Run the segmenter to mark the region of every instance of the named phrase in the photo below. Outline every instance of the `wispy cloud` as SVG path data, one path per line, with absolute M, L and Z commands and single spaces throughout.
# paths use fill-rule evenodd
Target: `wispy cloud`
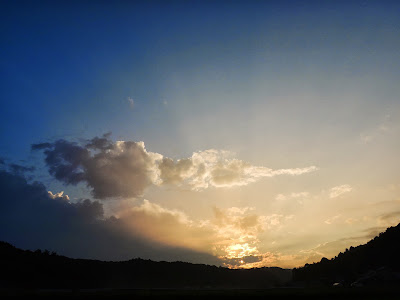
M 296 199 L 300 204 L 302 201 L 302 199 L 309 197 L 311 195 L 307 192 L 293 192 L 289 194 L 278 194 L 275 198 L 276 200 L 281 201 L 292 199 Z
M 133 98 L 129 97 L 127 99 L 130 109 L 134 109 L 135 105 L 135 102 Z
M 384 119 L 381 124 L 368 131 L 364 132 L 360 134 L 360 138 L 363 143 L 366 144 L 370 143 L 378 137 L 383 135 L 388 132 L 390 128 L 389 124 L 391 117 L 390 115 L 385 115 Z
M 161 184 L 185 184 L 189 186 L 194 190 L 200 190 L 211 187 L 225 187 L 244 186 L 256 181 L 264 177 L 272 177 L 282 175 L 290 175 L 294 176 L 312 172 L 318 170 L 317 166 L 312 166 L 303 168 L 281 169 L 275 170 L 261 166 L 255 166 L 251 164 L 233 157 L 233 153 L 222 150 L 212 149 L 193 153 L 192 157 L 175 161 L 169 158 L 164 158 L 160 164 L 160 174 Z
M 379 216 L 377 222 L 379 226 L 384 227 L 388 227 L 397 225 L 400 221 L 400 210 L 396 210 L 398 211 L 388 212 L 390 213 L 385 213 Z
M 330 218 L 329 218 L 326 220 L 325 221 L 326 224 L 330 225 L 338 221 L 342 216 L 339 214 L 340 215 L 336 215 Z
M 353 189 L 350 185 L 346 184 L 338 186 L 337 186 L 330 189 L 329 196 L 331 198 L 335 198 L 340 196 L 344 194 L 352 191 Z

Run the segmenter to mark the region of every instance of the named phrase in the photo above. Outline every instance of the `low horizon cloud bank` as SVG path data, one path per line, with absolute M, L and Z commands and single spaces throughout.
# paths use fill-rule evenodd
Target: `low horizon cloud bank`
M 75 185 L 83 181 L 90 188 L 94 198 L 101 199 L 124 197 L 126 198 L 142 196 L 146 188 L 152 185 L 161 186 L 166 185 L 185 186 L 195 191 L 200 191 L 211 187 L 215 188 L 240 186 L 244 186 L 265 177 L 272 177 L 280 175 L 300 175 L 318 170 L 317 166 L 312 166 L 301 168 L 279 169 L 275 170 L 261 166 L 254 166 L 244 161 L 234 158 L 230 151 L 211 149 L 192 153 L 192 157 L 175 160 L 166 157 L 161 154 L 147 151 L 143 142 L 125 141 L 119 141 L 113 142 L 110 138 L 110 134 L 106 134 L 101 137 L 96 137 L 87 141 L 84 145 L 60 139 L 52 143 L 32 144 L 32 150 L 43 150 L 46 164 L 50 174 L 58 180 L 69 185 Z
M 112 216 L 105 217 L 102 203 L 88 199 L 82 199 L 74 203 L 69 200 L 68 196 L 61 193 L 54 193 L 48 192 L 43 184 L 37 182 L 29 184 L 22 175 L 0 170 L 0 239 L 23 249 L 46 249 L 74 258 L 84 258 L 106 260 L 125 260 L 140 257 L 145 259 L 175 261 L 185 261 L 195 263 L 202 263 L 218 265 L 222 265 L 221 261 L 211 254 L 181 246 L 162 243 L 131 230 L 126 225 L 126 220 Z
M 275 231 L 294 219 L 293 215 L 272 214 L 268 215 L 259 215 L 254 207 L 232 207 L 223 209 L 214 206 L 214 216 L 206 220 L 193 220 L 183 211 L 167 208 L 147 200 L 131 202 L 113 216 L 105 216 L 102 202 L 83 198 L 73 203 L 63 192 L 54 193 L 46 190 L 45 186 L 38 182 L 30 183 L 16 171 L 0 169 L 0 239 L 23 249 L 47 249 L 69 257 L 121 261 L 139 257 L 145 259 L 172 261 L 182 261 L 215 265 L 233 268 L 242 267 L 247 268 L 269 266 L 279 266 L 289 268 L 320 260 L 323 256 L 327 257 L 335 255 L 339 249 L 367 241 L 386 227 L 380 227 L 360 236 L 326 242 L 313 248 L 302 250 L 294 254 L 262 250 L 259 239 L 261 234 Z M 379 215 L 382 225 L 393 225 L 400 212 Z
M 43 184 L 37 182 L 29 183 L 22 175 L 0 170 L 0 239 L 23 249 L 47 249 L 70 257 L 120 261 L 138 257 L 146 259 L 200 263 L 234 268 L 261 262 L 277 263 L 276 255 L 269 253 L 269 261 L 264 260 L 266 255 L 259 252 L 258 245 L 258 234 L 275 228 L 291 217 L 275 214 L 268 216 L 258 215 L 252 207 L 232 207 L 228 209 L 214 208 L 214 217 L 209 220 L 194 221 L 182 211 L 168 209 L 148 200 L 126 207 L 117 214 L 106 218 L 102 202 L 86 199 L 81 199 L 74 203 L 63 192 L 55 193 L 46 190 Z

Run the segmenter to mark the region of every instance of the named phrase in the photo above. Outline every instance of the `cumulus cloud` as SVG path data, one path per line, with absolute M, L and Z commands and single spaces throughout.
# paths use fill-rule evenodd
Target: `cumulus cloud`
M 51 174 L 57 179 L 65 183 L 74 185 L 83 181 L 91 189 L 94 197 L 98 199 L 104 199 L 112 197 L 135 197 L 143 195 L 145 188 L 151 185 L 165 185 L 186 186 L 194 190 L 200 190 L 212 187 L 216 188 L 225 187 L 243 186 L 265 177 L 272 177 L 280 175 L 299 175 L 315 171 L 318 167 L 312 166 L 303 168 L 283 169 L 274 170 L 266 167 L 252 165 L 244 161 L 234 158 L 232 152 L 212 149 L 193 153 L 191 157 L 175 160 L 165 157 L 161 154 L 147 151 L 143 142 L 123 141 L 112 142 L 109 132 L 101 137 L 96 137 L 83 144 L 62 140 L 58 140 L 52 143 L 44 143 L 31 145 L 33 150 L 43 150 L 45 155 L 45 161 Z
M 80 182 L 84 182 L 92 189 L 92 193 L 95 198 L 102 199 L 113 197 L 136 197 L 142 195 L 144 189 L 155 181 L 156 175 L 155 161 L 161 159 L 161 155 L 147 151 L 143 142 L 129 142 L 119 141 L 114 143 L 109 140 L 107 134 L 100 138 L 96 137 L 82 145 L 64 140 L 59 140 L 53 143 L 37 144 L 32 146 L 32 149 L 44 149 L 45 161 L 49 169 L 50 174 L 59 180 L 67 184 L 76 184 Z
M 329 196 L 331 198 L 335 198 L 340 196 L 344 194 L 352 191 L 353 189 L 350 185 L 346 184 L 338 186 L 337 186 L 330 189 Z

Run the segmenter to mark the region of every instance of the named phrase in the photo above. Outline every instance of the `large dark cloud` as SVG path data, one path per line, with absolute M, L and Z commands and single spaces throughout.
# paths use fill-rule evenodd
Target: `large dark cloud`
M 100 138 L 96 137 L 82 145 L 64 140 L 59 140 L 53 143 L 36 144 L 32 145 L 32 150 L 44 150 L 45 160 L 51 174 L 57 179 L 67 184 L 76 184 L 80 182 L 84 182 L 91 188 L 93 196 L 98 199 L 104 199 L 112 197 L 136 197 L 141 195 L 146 187 L 153 183 L 154 172 L 154 162 L 156 154 L 146 151 L 142 142 L 138 142 L 124 141 L 113 143 L 108 139 L 109 133 Z
M 208 254 L 184 248 L 169 246 L 147 239 L 143 235 L 133 232 L 125 225 L 123 221 L 115 217 L 105 218 L 101 202 L 85 199 L 75 203 L 68 201 L 68 197 L 64 196 L 60 193 L 49 193 L 41 183 L 28 183 L 23 176 L 0 170 L 0 240 L 6 241 L 25 249 L 45 248 L 67 256 L 111 260 L 120 260 L 138 257 L 160 260 L 167 260 L 171 261 L 178 260 L 215 264 L 219 263 L 218 259 Z

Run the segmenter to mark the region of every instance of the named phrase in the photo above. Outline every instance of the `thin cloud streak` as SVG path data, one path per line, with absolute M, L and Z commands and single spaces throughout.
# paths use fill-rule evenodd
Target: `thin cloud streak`
M 330 189 L 329 196 L 331 198 L 336 198 L 346 193 L 348 193 L 352 191 L 353 189 L 350 185 L 346 184 L 338 186 L 337 186 Z

